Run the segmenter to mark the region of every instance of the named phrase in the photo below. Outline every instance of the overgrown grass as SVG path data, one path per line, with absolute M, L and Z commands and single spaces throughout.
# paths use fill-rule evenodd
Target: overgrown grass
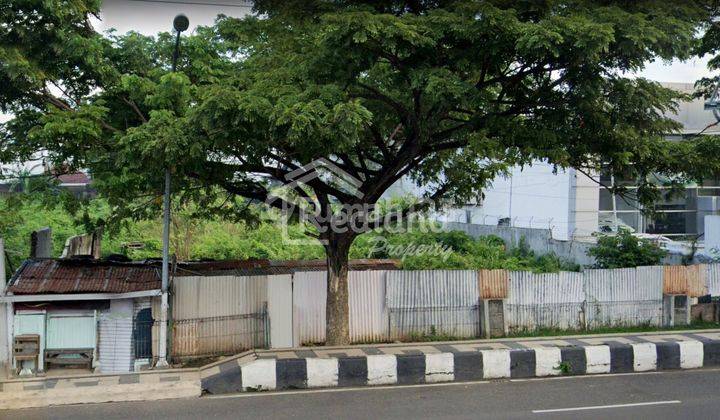
M 519 337 L 544 337 L 570 335 L 605 334 L 626 333 L 639 333 L 643 332 L 689 330 L 702 329 L 713 329 L 720 328 L 720 323 L 700 321 L 694 321 L 687 325 L 681 325 L 669 327 L 664 327 L 653 326 L 648 324 L 632 326 L 615 326 L 599 327 L 586 330 L 582 329 L 541 328 L 533 330 L 512 331 L 506 337 L 512 338 Z
M 522 243 L 518 248 L 508 249 L 500 238 L 493 236 L 474 238 L 460 231 L 441 232 L 436 229 L 420 229 L 405 233 L 370 233 L 359 236 L 352 246 L 350 258 L 388 258 L 401 259 L 403 268 L 411 270 L 428 269 L 494 269 L 523 270 L 539 272 L 578 271 L 578 265 L 562 260 L 553 254 L 537 255 Z M 214 219 L 198 220 L 181 211 L 173 213 L 173 227 L 171 239 L 171 250 L 180 260 L 265 258 L 282 260 L 321 259 L 326 255 L 321 243 L 296 245 L 290 244 L 283 240 L 283 234 L 288 233 L 294 239 L 304 238 L 303 230 L 298 225 L 290 226 L 286 232 L 278 225 L 267 222 L 251 225 Z M 67 237 L 84 233 L 86 228 L 95 224 L 87 221 L 107 219 L 112 211 L 104 199 L 94 199 L 82 214 L 71 214 L 61 205 L 49 206 L 39 197 L 8 206 L 8 198 L 0 198 L 0 235 L 4 238 L 11 265 L 15 269 L 29 254 L 29 235 L 34 230 L 47 226 L 53 229 L 53 256 L 59 256 Z M 133 259 L 155 258 L 161 256 L 161 220 L 129 221 L 116 230 L 106 229 L 102 247 L 103 254 L 124 254 Z M 418 246 L 443 251 L 439 253 L 415 253 Z M 137 245 L 130 249 L 127 244 Z
M 580 329 L 543 328 L 532 330 L 514 331 L 503 337 L 498 337 L 495 339 L 514 338 L 524 338 L 581 335 L 626 333 L 629 334 L 635 333 L 689 330 L 716 329 L 720 328 L 720 323 L 700 321 L 693 321 L 691 324 L 668 327 L 658 327 L 647 324 L 634 326 L 616 326 L 600 327 L 586 330 Z M 411 333 L 404 339 L 398 341 L 403 342 L 428 342 L 461 341 L 477 339 L 472 337 L 459 337 L 437 331 L 436 327 L 432 326 L 429 332 L 417 332 Z

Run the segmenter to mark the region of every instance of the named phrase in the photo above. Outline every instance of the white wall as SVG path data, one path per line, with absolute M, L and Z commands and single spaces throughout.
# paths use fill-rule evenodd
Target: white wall
M 98 31 L 105 31 L 114 27 L 120 34 L 129 31 L 136 31 L 148 35 L 153 35 L 159 32 L 172 30 L 172 21 L 177 14 L 184 13 L 189 19 L 191 24 L 190 31 L 200 25 L 212 25 L 218 14 L 236 17 L 241 17 L 251 11 L 251 2 L 240 0 L 204 0 L 200 2 L 194 2 L 190 0 L 176 0 L 172 2 L 153 2 L 125 0 L 105 0 L 102 5 L 101 20 L 92 22 Z
M 498 177 L 485 191 L 485 198 L 479 213 L 473 217 L 473 223 L 496 225 L 499 219 L 509 217 L 513 226 L 532 228 L 552 229 L 553 239 L 569 240 L 569 234 L 574 228 L 569 217 L 570 212 L 571 186 L 571 171 L 559 169 L 554 174 L 552 165 L 537 161 L 530 166 L 512 168 L 508 177 Z

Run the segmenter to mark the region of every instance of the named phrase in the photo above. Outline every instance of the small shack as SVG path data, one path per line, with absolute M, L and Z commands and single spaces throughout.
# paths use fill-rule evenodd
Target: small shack
M 13 374 L 35 374 L 59 367 L 80 367 L 104 373 L 134 371 L 137 365 L 144 362 L 150 363 L 153 357 L 153 332 L 152 299 L 160 295 L 161 282 L 160 269 L 156 263 L 136 262 L 118 262 L 85 258 L 53 259 L 36 258 L 25 261 L 8 282 L 2 301 L 7 303 L 6 325 L 10 350 L 8 364 Z

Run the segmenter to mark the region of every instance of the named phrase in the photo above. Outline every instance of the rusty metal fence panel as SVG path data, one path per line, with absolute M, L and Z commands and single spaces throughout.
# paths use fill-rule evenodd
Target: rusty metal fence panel
M 398 339 L 419 338 L 426 335 L 443 336 L 450 338 L 467 338 L 480 336 L 480 328 L 478 302 L 478 284 L 476 272 L 467 270 L 425 270 L 421 271 L 388 271 L 386 276 L 387 280 L 387 306 L 389 313 L 389 339 Z
M 657 326 L 662 324 L 662 303 L 663 267 L 644 267 L 620 269 L 602 269 L 585 271 L 586 309 L 587 327 L 591 329 L 602 326 L 626 326 L 649 325 Z
M 511 272 L 510 277 L 508 298 L 506 302 L 506 320 L 509 331 L 514 332 L 543 328 L 564 329 L 581 329 L 584 325 L 583 301 L 584 303 L 583 278 L 581 273 L 564 272 L 545 274 L 536 274 L 529 272 Z
M 480 299 L 506 299 L 508 294 L 509 280 L 510 273 L 506 270 L 499 269 L 497 270 L 478 270 L 478 286 L 480 295 Z
M 700 265 L 682 266 L 664 266 L 664 277 L 663 290 L 665 294 L 676 294 L 687 295 L 691 297 L 698 297 L 707 294 L 706 277 L 706 266 L 701 264 Z

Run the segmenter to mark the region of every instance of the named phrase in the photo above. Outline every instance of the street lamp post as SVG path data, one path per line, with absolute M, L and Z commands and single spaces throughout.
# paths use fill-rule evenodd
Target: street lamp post
M 170 167 L 166 166 L 164 173 L 163 219 L 163 237 L 161 291 L 161 315 L 159 336 L 158 357 L 156 367 L 168 367 L 167 354 L 167 347 L 168 311 L 169 259 L 170 213 L 171 175 Z M 180 34 L 189 28 L 189 19 L 183 14 L 179 14 L 174 18 L 173 25 L 176 32 L 176 38 L 172 64 L 172 72 L 176 71 L 179 54 Z

